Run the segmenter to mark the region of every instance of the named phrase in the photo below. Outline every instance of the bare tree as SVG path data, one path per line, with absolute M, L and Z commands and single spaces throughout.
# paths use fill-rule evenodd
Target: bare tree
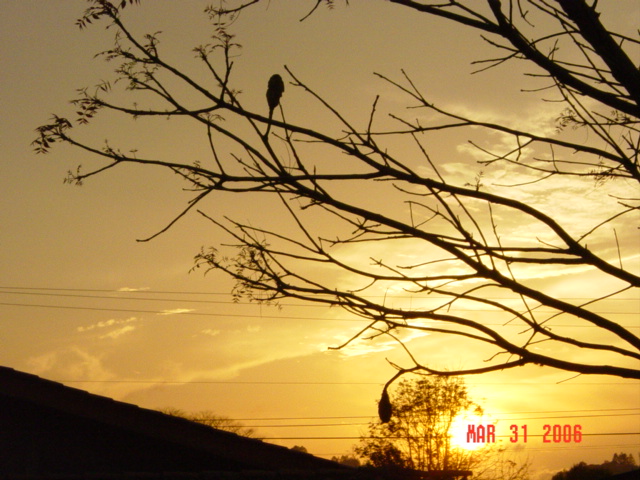
M 286 298 L 337 306 L 364 319 L 363 327 L 338 349 L 356 340 L 388 335 L 401 342 L 410 359 L 386 385 L 405 372 L 448 375 L 476 374 L 536 363 L 570 372 L 639 378 L 640 338 L 600 307 L 606 300 L 628 297 L 640 284 L 640 278 L 632 265 L 637 253 L 636 237 L 617 233 L 637 228 L 639 168 L 640 71 L 630 58 L 640 45 L 638 38 L 614 32 L 601 22 L 597 3 L 583 0 L 390 1 L 419 15 L 440 17 L 460 29 L 474 29 L 496 50 L 496 57 L 477 61 L 479 71 L 518 61 L 530 66 L 543 94 L 559 108 L 555 132 L 475 119 L 434 105 L 405 71 L 398 75 L 378 74 L 380 81 L 406 96 L 408 111 L 381 113 L 377 96 L 363 125 L 355 124 L 323 98 L 323 94 L 287 67 L 287 92 L 297 89 L 336 120 L 326 131 L 286 118 L 286 93 L 280 105 L 282 115 L 272 119 L 267 104 L 254 110 L 245 107 L 234 85 L 232 54 L 237 46 L 228 26 L 238 13 L 263 1 L 236 2 L 234 7 L 206 9 L 217 31 L 213 42 L 196 48 L 198 59 L 214 80 L 204 83 L 164 60 L 156 34 L 137 39 L 123 21 L 126 1 L 91 0 L 79 27 L 104 20 L 117 32 L 114 47 L 102 53 L 108 61 L 119 62 L 117 81 L 138 98 L 136 103 L 118 104 L 111 95 L 112 84 L 104 81 L 94 89 L 84 89 L 74 102 L 79 117 L 74 121 L 58 116 L 38 129 L 35 150 L 47 153 L 54 142 L 69 144 L 105 161 L 103 166 L 88 172 L 70 172 L 68 181 L 79 184 L 92 176 L 130 163 L 169 169 L 182 177 L 195 196 L 157 236 L 193 209 L 228 234 L 232 245 L 204 248 L 196 257 L 196 266 L 225 272 L 237 281 L 233 294 L 272 304 Z M 78 139 L 71 127 L 89 123 L 98 112 L 137 118 L 152 117 L 187 120 L 205 131 L 211 155 L 208 163 L 145 158 L 143 152 L 127 153 L 113 146 L 93 146 Z M 269 224 L 256 224 L 210 214 L 198 206 L 219 192 L 272 197 L 281 205 L 280 218 L 289 217 L 294 228 L 280 230 Z M 481 348 L 484 357 L 468 368 L 445 371 L 412 354 L 401 333 L 450 338 Z M 476 181 L 460 180 L 429 154 L 430 140 L 443 132 L 460 135 L 477 148 Z M 571 217 L 584 209 L 579 195 L 574 195 L 562 215 L 555 215 L 530 192 L 561 179 L 577 189 L 591 188 L 605 214 L 594 212 L 589 228 L 575 227 Z M 552 271 L 562 271 L 564 282 L 576 282 L 585 276 L 602 286 L 600 296 L 581 303 L 557 297 L 547 284 L 536 280 Z M 502 136 L 505 148 L 491 151 L 475 138 L 484 131 Z M 386 301 L 379 295 L 390 289 L 411 296 L 411 306 Z M 509 173 L 514 181 L 486 181 L 496 171 Z M 180 101 L 186 86 L 200 100 Z M 588 133 L 588 142 L 575 139 L 574 130 Z M 562 329 L 564 322 L 592 329 Z M 391 146 L 401 143 L 406 147 L 399 156 Z M 319 0 L 310 4 L 309 16 L 323 2 Z M 265 72 L 264 90 L 271 72 Z

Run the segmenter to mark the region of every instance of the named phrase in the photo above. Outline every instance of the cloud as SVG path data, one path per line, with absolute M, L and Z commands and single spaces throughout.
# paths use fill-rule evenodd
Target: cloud
M 121 328 L 112 331 L 104 335 L 100 336 L 101 339 L 108 338 L 115 339 L 127 333 L 134 331 L 137 327 L 130 325 L 128 325 Z
M 382 335 L 373 339 L 369 339 L 374 331 L 367 332 L 358 339 L 350 343 L 338 351 L 343 357 L 353 357 L 394 350 L 400 346 L 399 339 L 405 346 L 415 340 L 431 335 L 427 332 L 408 328 L 391 332 L 398 340 L 387 335 Z M 335 340 L 335 344 L 320 344 L 319 349 L 324 350 L 332 347 L 334 348 L 345 343 L 352 336 L 340 334 L 334 336 Z
M 116 290 L 119 292 L 132 292 L 145 291 L 149 291 L 150 289 L 150 287 L 138 287 L 140 288 L 132 287 L 122 287 Z
M 58 380 L 84 380 L 89 379 L 93 381 L 104 381 L 113 379 L 116 376 L 105 367 L 102 356 L 93 354 L 78 346 L 72 346 L 29 358 L 27 362 L 31 370 L 35 374 Z
M 123 335 L 134 331 L 137 327 L 131 324 L 140 321 L 137 317 L 131 317 L 126 319 L 112 319 L 101 321 L 85 326 L 81 326 L 77 327 L 77 332 L 82 333 L 90 332 L 96 330 L 104 330 L 108 332 L 99 336 L 99 339 L 115 339 Z
M 131 317 L 127 319 L 111 319 L 103 321 L 98 322 L 90 325 L 77 327 L 77 331 L 82 333 L 83 332 L 91 331 L 96 329 L 100 329 L 113 327 L 140 321 L 137 317 Z M 132 327 L 131 329 L 136 328 Z
M 158 313 L 158 315 L 172 315 L 189 313 L 195 311 L 195 309 L 180 308 L 176 308 L 174 309 L 165 309 Z
M 517 130 L 528 132 L 540 136 L 554 136 L 557 132 L 556 120 L 561 113 L 561 108 L 558 104 L 548 103 L 542 103 L 534 100 L 526 110 L 509 110 L 502 109 L 496 110 L 484 109 L 474 109 L 465 104 L 458 103 L 447 106 L 445 109 L 458 115 L 480 123 L 492 124 L 504 126 Z M 505 134 L 509 139 L 514 136 Z
M 215 329 L 205 329 L 200 332 L 203 334 L 211 336 L 216 336 L 220 334 L 222 332 L 218 329 L 214 330 Z

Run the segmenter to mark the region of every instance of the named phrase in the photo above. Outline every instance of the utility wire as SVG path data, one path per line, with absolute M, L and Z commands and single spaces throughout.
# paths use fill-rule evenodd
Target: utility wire
M 357 322 L 361 323 L 364 320 L 357 318 L 336 318 L 314 317 L 263 315 L 262 313 L 253 315 L 243 314 L 237 314 L 201 312 L 190 311 L 184 312 L 168 312 L 165 310 L 149 310 L 133 308 L 127 309 L 120 308 L 90 307 L 36 304 L 32 304 L 5 302 L 0 302 L 0 306 L 29 307 L 39 308 L 62 309 L 96 311 L 127 313 L 146 313 L 160 315 L 176 315 L 199 316 L 221 317 L 274 319 L 285 320 L 335 321 L 346 322 Z M 600 328 L 594 325 L 583 324 L 579 325 L 554 324 L 553 327 L 586 328 Z M 502 327 L 506 326 L 523 328 L 521 324 L 511 323 L 506 325 L 503 323 L 486 323 L 485 326 L 498 326 Z M 640 325 L 620 325 L 625 328 L 640 328 Z M 481 310 L 463 310 L 468 311 L 478 312 Z M 636 315 L 636 313 L 618 313 L 621 314 L 631 314 Z
M 349 419 L 367 419 L 378 418 L 374 415 L 353 415 L 351 416 L 324 416 L 302 417 L 248 417 L 229 419 L 235 421 L 282 421 L 305 420 L 323 420 L 328 419 L 332 420 Z M 498 414 L 503 415 L 507 414 L 512 415 L 547 414 L 589 412 L 624 412 L 632 410 L 638 412 L 631 415 L 636 415 L 640 414 L 640 407 L 634 407 L 630 408 L 598 409 L 582 409 L 560 410 L 531 411 L 511 412 L 485 412 L 485 415 L 490 416 Z M 209 417 L 198 417 L 207 419 Z M 211 417 L 217 419 L 218 417 Z
M 241 428 L 309 428 L 332 427 L 342 427 L 367 426 L 371 423 L 360 422 L 355 423 L 327 423 L 305 424 L 242 424 Z M 577 418 L 581 419 L 603 417 L 613 417 L 640 416 L 640 413 L 632 413 L 630 414 L 613 414 L 591 415 L 569 415 L 559 416 L 537 417 L 491 418 L 491 422 L 498 421 L 519 422 L 525 420 L 540 420 L 545 421 L 559 419 L 573 419 Z M 196 417 L 188 417 L 194 421 L 207 421 L 218 420 L 218 417 Z M 378 417 L 366 417 L 376 421 Z M 240 420 L 228 419 L 235 422 Z
M 4 286 L 0 285 L 0 289 L 23 290 L 63 291 L 86 292 L 118 293 L 163 294 L 194 295 L 205 295 L 228 296 L 229 292 L 201 291 L 175 291 L 136 289 L 98 289 L 76 288 L 31 287 L 13 286 Z M 367 298 L 415 298 L 415 295 L 399 295 L 388 294 L 384 295 L 366 295 Z M 588 300 L 593 299 L 590 297 L 557 297 L 563 300 Z M 637 298 L 609 298 L 605 301 L 633 301 L 637 302 Z M 517 300 L 517 297 L 490 297 L 495 300 Z M 430 295 L 429 298 L 439 299 L 450 298 L 446 296 L 434 296 Z
M 130 296 L 129 293 L 135 293 L 124 290 L 80 289 L 62 289 L 27 287 L 12 287 L 0 286 L 0 293 L 17 295 L 42 296 L 68 298 L 99 299 L 105 300 L 150 301 L 200 303 L 216 305 L 230 304 L 239 305 L 255 305 L 254 303 L 248 302 L 190 299 L 142 297 Z M 153 291 L 134 291 L 137 293 L 154 295 L 159 294 L 190 295 L 205 295 L 228 296 L 228 293 L 214 292 L 185 292 Z M 326 308 L 326 305 L 320 305 L 312 303 L 282 303 L 281 306 Z M 102 293 L 121 294 L 126 296 L 87 295 L 64 293 L 48 293 L 53 291 Z M 455 311 L 494 312 L 497 309 L 464 309 L 456 308 Z M 627 315 L 633 314 L 637 312 L 597 311 L 602 314 L 618 314 Z M 416 298 L 409 296 L 391 296 L 384 298 Z M 507 297 L 500 298 L 496 297 L 492 300 L 518 300 Z M 429 299 L 447 299 L 451 297 L 429 297 Z M 587 298 L 568 298 L 565 300 L 584 300 Z M 609 299 L 613 300 L 636 300 L 634 299 Z M 42 292 L 35 291 L 42 290 Z
M 262 440 L 360 440 L 362 436 L 310 436 L 308 437 L 261 437 Z M 640 431 L 635 432 L 616 432 L 594 433 L 582 433 L 583 437 L 614 436 L 625 436 L 640 435 Z M 393 439 L 412 438 L 410 437 L 406 437 L 386 436 L 384 437 L 365 437 L 368 438 Z M 543 437 L 546 435 L 540 434 L 530 434 L 526 436 L 529 438 Z M 510 435 L 496 435 L 496 438 L 510 438 Z
M 538 414 L 561 413 L 593 412 L 611 412 L 637 410 L 640 414 L 640 407 L 634 407 L 630 408 L 600 409 L 556 410 L 511 412 L 508 414 Z M 372 418 L 372 416 L 366 416 L 359 415 L 355 416 L 333 416 L 311 417 L 253 417 L 239 418 L 234 420 L 241 421 L 264 420 L 276 420 L 280 421 L 285 420 L 296 420 L 301 419 L 305 420 L 320 419 L 342 419 L 365 418 Z M 485 415 L 493 415 L 497 412 L 485 412 Z M 504 414 L 506 412 L 500 412 L 500 414 Z
M 524 420 L 543 420 L 577 418 L 583 419 L 588 418 L 613 417 L 640 416 L 640 410 L 636 413 L 618 413 L 579 415 L 575 415 L 582 410 L 566 410 L 571 415 L 558 415 L 550 416 L 545 414 L 552 413 L 557 413 L 556 411 L 544 412 L 545 411 L 531 412 L 510 412 L 500 413 L 498 417 L 492 417 L 493 414 L 485 414 L 491 417 L 491 421 L 501 421 L 516 422 Z M 259 421 L 263 422 L 268 421 L 283 421 L 336 420 L 345 419 L 343 420 L 365 419 L 376 421 L 378 417 L 372 416 L 332 417 L 301 417 L 279 418 L 223 418 L 234 422 Z M 267 428 L 334 427 L 363 426 L 369 425 L 369 423 L 360 422 L 350 423 L 329 423 L 297 424 L 293 423 L 287 424 L 242 424 L 242 428 Z M 197 413 L 189 418 L 195 421 L 208 421 L 220 419 L 220 417 L 212 416 L 199 416 Z M 537 417 L 504 417 L 501 415 L 515 415 L 518 414 L 527 414 L 546 415 Z M 613 409 L 609 410 L 584 410 L 586 412 L 619 411 L 636 410 L 640 409 Z
M 33 304 L 25 304 L 4 302 L 0 302 L 0 305 L 5 306 L 30 307 L 42 308 L 61 309 L 114 312 L 127 313 L 144 313 L 155 314 L 165 316 L 181 315 L 196 316 L 219 317 L 242 318 L 253 318 L 287 320 L 302 320 L 325 321 L 343 321 L 362 322 L 362 320 L 356 319 L 342 319 L 311 317 L 280 316 L 257 314 L 256 315 L 197 312 L 170 312 L 166 310 L 154 310 L 109 308 L 90 307 L 68 306 L 53 305 Z
M 138 384 L 204 384 L 243 385 L 300 385 L 298 386 L 341 385 L 347 386 L 354 385 L 369 385 L 382 386 L 385 382 L 350 382 L 352 381 L 338 382 L 300 381 L 239 381 L 217 380 L 149 380 L 145 379 L 129 380 L 102 380 L 80 379 L 59 379 L 54 381 L 61 383 L 88 383 L 107 384 L 111 383 Z M 635 379 L 631 379 L 625 382 L 520 382 L 516 383 L 512 382 L 464 382 L 468 386 L 487 386 L 492 385 L 496 386 L 507 385 L 527 386 L 554 385 L 565 385 L 569 386 L 584 385 L 625 385 L 638 386 Z

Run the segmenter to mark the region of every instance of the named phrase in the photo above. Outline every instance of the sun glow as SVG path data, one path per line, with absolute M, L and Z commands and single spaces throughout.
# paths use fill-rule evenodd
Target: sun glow
M 481 425 L 486 426 L 490 424 L 485 417 L 471 413 L 467 413 L 459 416 L 454 421 L 451 427 L 450 433 L 451 435 L 451 443 L 453 446 L 467 450 L 476 450 L 486 445 L 485 441 L 474 441 L 479 439 L 477 434 L 474 436 L 471 432 L 477 433 L 477 427 Z

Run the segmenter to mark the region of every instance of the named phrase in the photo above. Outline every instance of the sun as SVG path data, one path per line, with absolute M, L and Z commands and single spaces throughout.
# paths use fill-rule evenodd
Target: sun
M 467 450 L 475 450 L 481 448 L 487 444 L 483 441 L 473 441 L 479 439 L 478 431 L 478 426 L 483 426 L 486 428 L 483 432 L 486 438 L 487 431 L 486 427 L 493 424 L 485 417 L 470 412 L 457 416 L 450 429 L 451 443 L 453 446 Z

